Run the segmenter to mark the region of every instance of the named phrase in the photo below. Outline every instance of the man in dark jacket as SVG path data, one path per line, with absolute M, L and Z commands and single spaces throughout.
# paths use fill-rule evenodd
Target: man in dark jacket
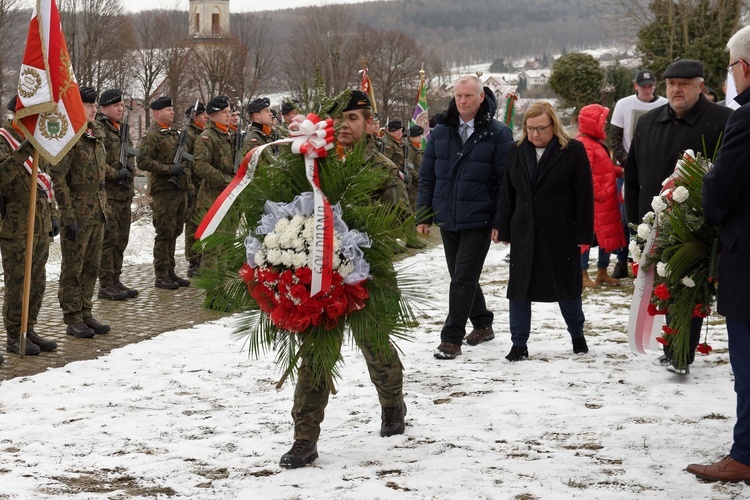
M 673 173 L 677 160 L 687 148 L 699 152 L 704 152 L 710 157 L 714 154 L 724 131 L 725 125 L 733 109 L 709 102 L 702 93 L 703 83 L 703 63 L 694 60 L 682 59 L 671 64 L 662 75 L 666 79 L 668 104 L 652 110 L 642 116 L 638 123 L 625 166 L 625 198 L 628 222 L 637 225 L 651 208 L 652 198 L 660 193 L 663 181 Z M 702 318 L 694 318 L 691 327 L 688 364 L 692 363 L 700 338 Z M 669 346 L 665 346 L 665 353 L 659 361 L 666 366 L 668 371 L 684 375 L 689 371 L 688 367 L 674 362 Z
M 718 312 L 725 317 L 728 335 L 730 360 L 734 376 L 737 399 L 737 417 L 733 436 L 734 440 L 730 453 L 720 461 L 710 465 L 690 464 L 686 470 L 703 479 L 714 481 L 750 481 L 750 363 L 750 311 L 747 306 L 750 302 L 750 269 L 747 265 L 750 254 L 750 149 L 746 146 L 750 140 L 750 63 L 750 27 L 745 27 L 736 33 L 727 44 L 730 54 L 730 70 L 739 94 L 735 99 L 741 106 L 730 117 L 726 126 L 726 134 L 713 169 L 704 177 L 703 196 L 704 217 L 708 223 L 721 226 L 720 241 Z
M 454 85 L 454 96 L 444 117 L 444 122 L 433 130 L 426 148 L 419 174 L 419 190 L 417 207 L 426 209 L 429 215 L 418 221 L 417 232 L 425 235 L 429 235 L 429 227 L 433 222 L 440 228 L 447 263 L 451 279 L 449 295 L 448 315 L 441 333 L 441 342 L 435 352 L 437 359 L 453 359 L 460 354 L 467 321 L 471 320 L 474 330 L 465 338 L 468 345 L 476 345 L 494 338 L 492 323 L 494 315 L 487 309 L 479 280 L 491 239 L 491 227 L 502 180 L 505 159 L 513 141 L 511 130 L 493 118 L 496 110 L 495 95 L 474 76 L 463 76 Z

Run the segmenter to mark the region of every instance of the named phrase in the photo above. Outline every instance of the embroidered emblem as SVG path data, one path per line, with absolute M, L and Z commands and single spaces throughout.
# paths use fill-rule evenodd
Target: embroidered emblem
M 32 68 L 27 68 L 22 71 L 19 81 L 18 90 L 19 95 L 24 98 L 29 98 L 34 96 L 38 92 L 42 85 L 42 79 L 38 72 Z
M 53 112 L 41 113 L 39 121 L 40 125 L 39 129 L 41 134 L 48 140 L 61 139 L 66 135 L 69 127 L 69 123 L 67 117 L 58 111 L 51 111 Z

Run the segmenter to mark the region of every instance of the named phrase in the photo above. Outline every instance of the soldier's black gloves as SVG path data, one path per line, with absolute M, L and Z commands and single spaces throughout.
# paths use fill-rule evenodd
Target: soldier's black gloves
M 131 178 L 131 175 L 128 169 L 123 167 L 117 170 L 116 176 L 115 180 L 119 180 Z
M 55 237 L 59 235 L 60 233 L 60 225 L 59 221 L 55 218 L 51 218 L 52 229 L 50 233 L 49 232 L 50 237 Z
M 70 224 L 65 226 L 65 236 L 68 240 L 72 241 L 76 241 L 77 237 L 78 237 L 79 231 L 78 225 L 76 221 L 75 221 Z
M 126 163 L 124 167 L 128 170 L 127 171 L 131 173 L 131 174 L 135 172 L 135 168 L 131 165 L 128 163 Z
M 185 169 L 180 165 L 172 165 L 171 171 L 171 175 L 176 176 L 181 176 L 185 174 Z

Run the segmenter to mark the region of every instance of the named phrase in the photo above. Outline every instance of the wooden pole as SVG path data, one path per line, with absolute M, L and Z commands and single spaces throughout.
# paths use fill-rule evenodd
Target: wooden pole
M 27 235 L 23 292 L 22 301 L 22 312 L 19 345 L 19 356 L 22 358 L 25 354 L 30 295 L 32 260 L 32 256 L 34 245 L 36 200 L 37 194 L 37 183 L 38 171 L 39 153 L 35 150 L 33 154 L 33 164 L 30 182 L 30 194 Z

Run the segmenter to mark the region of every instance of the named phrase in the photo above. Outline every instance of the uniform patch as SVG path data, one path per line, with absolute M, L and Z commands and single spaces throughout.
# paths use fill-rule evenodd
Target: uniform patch
M 210 140 L 209 137 L 203 136 L 201 136 L 201 139 L 204 141 L 208 141 Z
M 250 141 L 250 143 L 254 143 L 258 142 L 258 139 L 254 138 L 253 137 Z

